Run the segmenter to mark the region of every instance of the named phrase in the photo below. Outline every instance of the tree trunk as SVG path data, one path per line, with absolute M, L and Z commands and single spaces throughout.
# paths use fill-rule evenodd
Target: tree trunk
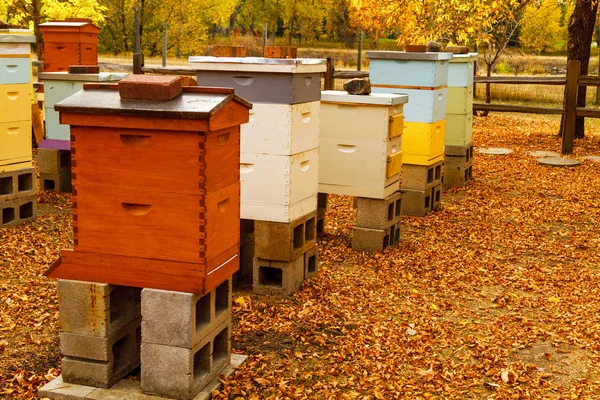
M 36 49 L 37 57 L 39 61 L 44 61 L 44 51 L 43 36 L 39 28 L 41 21 L 41 14 L 40 10 L 41 6 L 38 0 L 31 0 L 32 14 L 32 18 L 34 26 L 34 32 L 36 40 Z
M 577 0 L 572 14 L 569 20 L 568 31 L 567 60 L 577 60 L 581 62 L 580 75 L 588 75 L 589 60 L 591 49 L 591 45 L 598 6 L 598 2 L 593 2 L 589 0 Z M 586 99 L 586 86 L 580 86 L 578 92 L 577 107 L 585 107 Z M 577 117 L 576 126 L 575 137 L 580 138 L 584 137 L 584 117 Z

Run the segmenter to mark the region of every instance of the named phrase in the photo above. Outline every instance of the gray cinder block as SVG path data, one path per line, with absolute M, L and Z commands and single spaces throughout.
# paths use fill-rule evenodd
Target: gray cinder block
M 231 353 L 231 319 L 229 318 L 209 334 L 192 348 L 186 348 L 148 343 L 142 343 L 141 358 L 142 362 L 141 373 L 141 385 L 143 393 L 185 400 L 191 399 L 199 392 L 229 364 Z
M 59 315 L 61 332 L 72 333 L 95 336 L 107 337 L 118 330 L 141 316 L 140 307 L 140 297 L 141 289 L 137 288 L 71 280 L 58 280 L 59 306 Z
M 402 196 L 399 191 L 384 199 L 376 199 L 357 197 L 357 208 L 356 227 L 385 230 L 396 224 L 400 223 L 402 210 Z
M 203 341 L 207 334 L 230 318 L 231 314 L 232 292 L 232 279 L 230 278 L 209 293 L 203 296 L 190 293 L 151 289 L 146 288 L 142 290 L 142 342 L 185 348 L 191 348 Z
M 316 231 L 317 219 L 316 210 L 290 223 L 285 223 L 265 221 L 255 221 L 255 257 L 265 260 L 272 260 L 289 262 L 296 259 L 303 254 L 316 243 Z
M 311 278 L 318 273 L 319 267 L 318 250 L 317 246 L 315 246 L 308 250 L 304 255 L 304 280 Z
M 402 165 L 402 172 L 401 189 L 420 190 L 424 191 L 433 187 L 441 183 L 443 175 L 443 160 L 428 166 L 421 165 L 405 164 Z
M 255 257 L 254 261 L 253 284 L 253 292 L 259 294 L 271 294 L 287 296 L 299 290 L 304 279 L 304 253 L 292 261 L 288 262 L 265 260 Z

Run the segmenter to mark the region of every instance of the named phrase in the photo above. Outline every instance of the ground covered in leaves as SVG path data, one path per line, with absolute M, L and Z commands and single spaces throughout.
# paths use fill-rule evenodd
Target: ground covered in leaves
M 291 298 L 257 296 L 244 289 L 235 292 L 233 351 L 250 355 L 247 361 L 228 378 L 217 398 L 363 399 L 426 398 L 487 399 L 600 398 L 600 195 L 600 163 L 585 161 L 577 168 L 540 167 L 526 152 L 530 150 L 559 151 L 558 118 L 496 115 L 486 118 L 475 118 L 474 141 L 476 147 L 507 147 L 515 150 L 511 156 L 474 156 L 474 181 L 465 188 L 443 195 L 443 209 L 424 218 L 403 218 L 402 243 L 381 253 L 369 255 L 352 251 L 350 247 L 354 215 L 351 198 L 331 195 L 325 234 L 319 239 L 320 273 Z M 57 297 L 54 283 L 39 275 L 57 258 L 59 248 L 71 246 L 69 196 L 40 196 L 43 214 L 33 225 L 0 230 L 0 391 L 6 398 L 33 398 L 37 387 L 60 371 L 57 323 Z M 575 156 L 600 155 L 600 136 L 577 141 Z

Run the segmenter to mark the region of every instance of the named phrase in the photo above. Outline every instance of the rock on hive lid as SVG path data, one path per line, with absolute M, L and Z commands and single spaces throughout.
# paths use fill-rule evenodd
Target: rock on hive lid
M 182 83 L 180 77 L 172 76 L 131 75 L 118 82 L 120 98 L 128 99 L 153 100 L 164 101 L 171 100 L 178 96 L 182 93 Z

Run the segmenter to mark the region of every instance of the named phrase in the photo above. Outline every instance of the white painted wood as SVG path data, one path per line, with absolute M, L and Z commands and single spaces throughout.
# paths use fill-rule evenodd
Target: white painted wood
M 260 206 L 265 209 L 274 208 L 289 208 L 314 196 L 318 193 L 318 148 L 290 156 L 249 153 L 241 153 L 240 160 L 241 197 L 243 218 L 252 219 L 244 211 L 246 205 Z M 274 221 L 271 217 L 265 216 L 264 220 Z M 281 214 L 274 214 L 273 218 Z
M 351 186 L 328 185 L 326 184 L 319 184 L 319 193 L 334 194 L 379 199 L 384 199 L 398 191 L 400 188 L 400 181 L 398 180 L 386 187 L 374 188 Z
M 291 222 L 317 209 L 317 195 L 315 195 L 296 203 L 289 205 L 277 205 L 260 203 L 242 202 L 241 207 L 241 218 L 245 219 L 286 223 Z
M 27 57 L 31 54 L 30 43 L 5 42 L 0 42 L 0 55 L 23 55 Z
M 92 82 L 115 83 L 128 76 L 130 74 L 124 73 L 110 73 L 88 74 L 74 74 L 66 72 L 44 72 L 39 74 L 39 79 L 46 81 L 69 81 Z
M 259 57 L 247 57 L 245 58 L 231 57 L 190 56 L 189 59 L 189 65 L 192 70 L 251 72 L 292 73 L 316 73 L 325 72 L 327 68 L 326 59 L 271 59 Z
M 389 141 L 390 117 L 396 115 L 401 115 L 403 112 L 404 104 L 385 106 L 376 106 L 352 104 L 341 102 L 321 101 L 321 117 L 320 134 L 321 140 L 324 138 L 341 138 L 361 140 L 382 141 Z
M 241 153 L 249 153 L 280 155 L 287 156 L 318 148 L 319 139 L 320 101 L 292 104 L 253 103 L 253 107 L 250 111 L 250 121 L 241 126 Z
M 349 103 L 359 105 L 379 105 L 384 106 L 401 105 L 408 102 L 408 96 L 403 95 L 379 93 L 372 93 L 369 95 L 351 95 L 344 91 L 325 90 L 321 92 L 321 102 L 344 103 Z
M 399 179 L 399 173 L 389 178 L 387 174 L 388 157 L 401 152 L 401 136 L 390 141 L 359 140 L 344 138 L 321 138 L 319 149 L 319 184 L 333 186 L 358 188 L 367 191 L 381 191 Z

